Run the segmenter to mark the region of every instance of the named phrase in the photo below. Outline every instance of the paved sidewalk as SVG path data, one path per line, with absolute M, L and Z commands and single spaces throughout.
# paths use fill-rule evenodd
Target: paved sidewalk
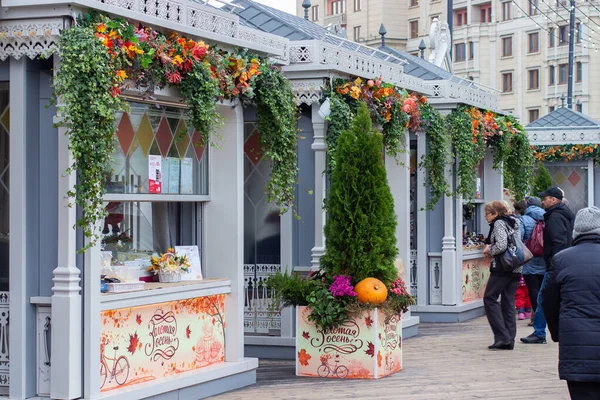
M 565 400 L 569 399 L 566 382 L 558 380 L 557 369 L 557 344 L 550 342 L 545 345 L 524 345 L 518 339 L 531 333 L 533 328 L 527 326 L 527 321 L 518 321 L 517 343 L 514 351 L 491 351 L 486 348 L 494 341 L 486 318 L 482 317 L 469 322 L 453 324 L 420 324 L 419 336 L 404 341 L 404 370 L 394 375 L 376 381 L 327 379 L 298 377 L 294 376 L 294 364 L 290 361 L 261 360 L 257 375 L 257 385 L 211 398 L 216 400 L 237 399 L 296 399 L 300 400 L 319 399 L 361 399 L 440 400 L 487 399 Z

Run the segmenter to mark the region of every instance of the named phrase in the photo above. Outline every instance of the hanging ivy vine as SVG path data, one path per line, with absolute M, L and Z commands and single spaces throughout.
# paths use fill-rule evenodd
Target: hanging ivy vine
M 245 51 L 231 53 L 213 48 L 200 41 L 195 41 L 172 33 L 167 36 L 151 28 L 132 24 L 123 19 L 112 19 L 105 15 L 90 13 L 77 20 L 77 24 L 61 34 L 58 54 L 61 60 L 61 68 L 56 73 L 54 94 L 63 125 L 69 138 L 69 148 L 73 156 L 73 162 L 67 173 L 78 172 L 78 182 L 69 195 L 82 212 L 77 224 L 91 241 L 82 251 L 93 245 L 98 238 L 94 225 L 106 216 L 103 204 L 105 181 L 110 174 L 109 167 L 114 148 L 115 119 L 117 113 L 127 109 L 127 104 L 120 96 L 122 89 L 134 87 L 151 97 L 155 90 L 170 86 L 179 88 L 189 108 L 190 122 L 201 137 L 198 146 L 213 142 L 211 138 L 223 122 L 217 108 L 217 101 L 227 100 L 256 105 L 263 153 L 272 161 L 273 172 L 266 188 L 268 199 L 277 205 L 282 214 L 292 206 L 297 173 L 296 150 L 296 108 L 291 88 L 279 70 L 266 61 Z
M 505 162 L 508 168 L 505 168 L 504 175 L 508 181 L 506 186 L 514 193 L 517 199 L 521 199 L 528 195 L 533 175 L 534 162 L 533 151 L 529 142 L 527 134 L 519 125 L 516 132 L 512 137 L 510 143 L 510 148 Z
M 394 157 L 405 150 L 406 142 L 405 130 L 409 120 L 409 116 L 403 111 L 401 102 L 395 102 L 390 105 L 390 119 L 384 124 L 382 129 L 383 139 L 383 143 L 387 154 Z
M 328 124 L 326 138 L 326 150 L 328 171 L 331 172 L 335 168 L 336 162 L 336 152 L 338 139 L 342 132 L 350 127 L 354 116 L 349 105 L 339 95 L 332 94 L 330 98 L 330 113 L 327 117 Z
M 421 107 L 423 124 L 422 129 L 426 135 L 427 151 L 420 162 L 419 167 L 425 169 L 426 173 L 426 185 L 429 189 L 429 200 L 425 210 L 432 210 L 442 197 L 449 194 L 449 186 L 444 173 L 449 166 L 449 152 L 450 142 L 444 119 L 440 113 L 427 102 Z

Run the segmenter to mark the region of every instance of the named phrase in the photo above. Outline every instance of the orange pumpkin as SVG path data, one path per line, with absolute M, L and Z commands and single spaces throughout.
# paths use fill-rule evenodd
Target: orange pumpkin
M 387 289 L 383 282 L 375 278 L 366 278 L 361 281 L 355 285 L 354 290 L 358 296 L 358 300 L 362 303 L 381 304 L 386 300 L 388 293 Z

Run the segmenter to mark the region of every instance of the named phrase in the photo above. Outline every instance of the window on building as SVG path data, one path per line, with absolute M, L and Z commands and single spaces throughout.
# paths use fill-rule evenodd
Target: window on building
M 581 104 L 580 102 L 576 104 L 576 111 L 582 113 L 583 111 L 582 106 L 582 102 Z
M 530 109 L 532 110 L 528 110 L 529 118 L 529 123 L 536 121 L 539 117 L 540 110 L 538 109 Z
M 312 7 L 312 21 L 319 21 L 319 7 L 320 6 L 316 5 Z
M 539 0 L 529 0 L 528 9 L 528 14 L 533 16 L 538 14 L 538 10 Z
M 566 25 L 559 27 L 559 45 L 564 45 L 568 44 L 568 26 Z
M 563 6 L 566 7 L 567 5 L 567 0 L 557 0 L 556 3 L 557 8 L 562 8 Z
M 455 20 L 456 22 L 456 26 L 462 26 L 467 24 L 467 12 L 466 8 L 464 9 L 462 9 L 455 11 L 455 16 L 456 16 Z
M 539 69 L 530 69 L 532 70 L 528 70 L 528 89 L 531 90 L 539 89 Z
M 329 15 L 336 15 L 341 13 L 345 13 L 346 9 L 346 5 L 345 0 L 329 0 L 328 7 L 328 11 Z
M 555 30 L 554 28 L 549 28 L 548 30 L 549 34 L 548 41 L 548 47 L 554 47 L 555 45 L 555 39 L 556 35 Z
M 512 73 L 503 73 L 502 76 L 502 92 L 506 93 L 511 92 L 512 92 Z
M 354 11 L 361 11 L 362 7 L 362 0 L 354 0 Z M 411 0 L 411 6 L 412 5 L 413 5 L 412 3 L 415 2 L 418 4 L 418 1 L 416 0 Z
M 582 39 L 581 25 L 578 21 L 575 26 L 575 29 L 576 43 L 581 43 Z
M 418 38 L 419 34 L 418 20 L 416 21 L 410 21 L 410 37 L 411 39 Z
M 508 2 L 503 2 L 502 5 L 502 20 L 505 21 L 511 20 L 511 3 L 510 1 Z
M 550 106 L 548 107 L 549 113 L 554 111 L 556 108 L 555 106 Z
M 418 6 L 419 4 L 419 0 L 410 0 L 410 5 L 411 7 Z
M 528 53 L 538 53 L 539 51 L 539 32 L 534 32 L 536 33 L 532 33 L 528 34 Z
M 583 73 L 582 66 L 582 62 L 576 62 L 576 70 L 575 81 L 579 83 L 582 82 Z
M 481 18 L 480 22 L 483 23 L 488 23 L 492 22 L 491 19 L 491 13 L 492 9 L 491 4 L 480 5 L 480 18 Z
M 474 42 L 470 41 L 472 42 L 469 42 L 469 59 L 472 60 L 474 59 Z
M 556 68 L 554 65 L 550 65 L 548 69 L 549 79 L 549 85 L 555 85 L 556 81 L 555 82 Z
M 355 26 L 353 30 L 354 36 L 354 41 L 356 42 L 360 42 L 361 26 Z
M 457 62 L 461 62 L 466 60 L 466 47 L 465 43 L 457 43 L 459 44 L 455 44 L 455 54 L 454 61 Z
M 502 38 L 502 55 L 503 57 L 507 57 L 512 56 L 512 36 L 508 36 L 510 37 L 506 37 Z
M 568 78 L 567 72 L 568 64 L 560 64 L 559 67 L 559 75 L 558 84 L 566 84 L 567 82 L 567 76 Z

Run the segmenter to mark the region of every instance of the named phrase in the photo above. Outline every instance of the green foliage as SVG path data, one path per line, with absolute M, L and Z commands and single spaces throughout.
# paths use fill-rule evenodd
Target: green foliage
M 298 273 L 290 274 L 286 271 L 285 273 L 278 272 L 275 274 L 270 276 L 267 281 L 267 289 L 274 290 L 277 295 L 276 298 L 281 299 L 281 304 L 279 305 L 283 307 L 292 306 L 304 306 L 308 305 L 308 296 L 316 287 L 321 282 L 314 280 L 309 280 L 302 278 Z
M 258 128 L 264 153 L 272 162 L 271 176 L 267 186 L 267 200 L 278 205 L 282 214 L 293 206 L 298 168 L 297 163 L 297 128 L 298 110 L 295 104 L 293 91 L 289 82 L 275 67 L 267 65 L 262 65 L 256 83 L 256 94 L 255 101 L 258 117 Z
M 382 128 L 383 140 L 383 144 L 387 154 L 392 157 L 395 157 L 405 149 L 405 136 L 406 126 L 409 120 L 408 115 L 402 111 L 402 103 L 398 101 L 391 105 L 391 117 L 389 121 L 384 124 Z
M 444 122 L 444 119 L 439 112 L 427 102 L 422 108 L 422 115 L 426 125 L 425 129 L 427 145 L 427 151 L 420 162 L 419 167 L 425 169 L 426 173 L 426 185 L 429 189 L 430 199 L 425 209 L 432 210 L 440 199 L 445 195 L 449 195 L 449 186 L 446 180 L 445 175 L 446 168 L 448 168 L 449 156 L 448 150 L 450 146 L 450 142 Z
M 315 288 L 308 296 L 308 306 L 312 308 L 309 320 L 315 323 L 320 329 L 324 330 L 336 327 L 344 323 L 347 318 L 346 307 L 347 309 L 347 302 L 354 301 L 349 299 L 337 298 L 330 293 L 327 287 L 323 285 Z
M 113 71 L 110 64 L 110 57 L 102 44 L 94 35 L 93 29 L 85 27 L 76 27 L 63 31 L 60 37 L 58 54 L 61 60 L 61 68 L 54 81 L 55 96 L 60 99 L 57 106 L 62 125 L 66 128 L 66 133 L 69 137 L 69 148 L 74 161 L 66 173 L 77 172 L 78 178 L 74 188 L 68 192 L 69 196 L 81 210 L 81 215 L 76 224 L 91 241 L 83 250 L 89 248 L 99 237 L 95 228 L 96 222 L 102 220 L 106 214 L 103 204 L 106 177 L 110 175 L 108 168 L 114 150 L 115 112 L 124 109 L 120 99 L 111 95 L 113 88 Z
M 476 187 L 477 169 L 476 169 L 485 156 L 485 145 L 482 134 L 474 137 L 472 133 L 472 122 L 470 117 L 467 113 L 465 107 L 459 107 L 446 117 L 447 123 L 449 128 L 455 155 L 457 159 L 456 172 L 458 182 L 457 183 L 454 194 L 461 197 L 466 200 L 470 200 L 474 198 L 476 193 Z
M 510 143 L 510 150 L 505 162 L 507 166 L 504 176 L 507 178 L 506 187 L 514 193 L 517 199 L 522 199 L 528 194 L 531 188 L 530 185 L 532 179 L 534 158 L 532 150 L 526 132 L 522 130 L 518 130 L 512 137 Z
M 328 171 L 331 172 L 335 168 L 336 162 L 335 157 L 338 139 L 343 130 L 347 129 L 352 124 L 353 114 L 349 105 L 345 102 L 343 98 L 337 95 L 333 94 L 330 97 L 330 114 L 327 118 L 328 124 L 328 128 L 326 137 L 327 153 L 327 159 Z
M 373 128 L 366 105 L 362 104 L 350 129 L 343 132 L 338 141 L 338 147 L 336 155 L 336 165 L 331 176 L 331 186 L 326 202 L 328 217 L 325 228 L 326 242 L 326 252 L 321 261 L 326 277 L 330 279 L 335 275 L 351 275 L 354 284 L 367 277 L 376 277 L 388 285 L 396 279 L 397 273 L 394 263 L 398 251 L 396 247 L 396 219 L 393 200 L 387 181 L 386 171 L 382 159 L 382 138 Z
M 533 182 L 533 186 L 532 195 L 537 197 L 539 192 L 544 192 L 548 188 L 552 186 L 552 179 L 548 169 L 542 161 L 538 161 L 537 166 L 537 172 L 535 178 Z
M 220 94 L 218 81 L 212 78 L 210 66 L 204 63 L 196 63 L 187 75 L 180 86 L 181 93 L 185 97 L 190 108 L 189 112 L 190 122 L 196 129 L 200 136 L 200 143 L 194 143 L 194 145 L 206 146 L 211 140 L 211 136 L 219 128 L 223 125 L 223 119 L 217 108 L 217 104 L 215 100 Z

